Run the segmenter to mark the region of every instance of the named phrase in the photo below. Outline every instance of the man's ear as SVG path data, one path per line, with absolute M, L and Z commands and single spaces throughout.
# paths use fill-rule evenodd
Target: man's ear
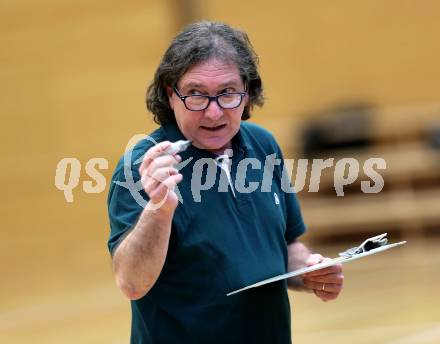
M 246 93 L 245 92 L 245 96 L 243 100 L 245 108 L 248 105 L 250 97 L 248 90 L 249 87 L 246 81 L 244 81 L 244 89 Z
M 243 102 L 244 100 L 244 106 L 246 107 L 248 105 L 250 97 L 248 93 L 246 93 Z
M 166 87 L 167 97 L 168 95 L 169 104 L 171 109 L 174 110 L 173 105 L 172 97 L 173 95 L 173 90 L 170 86 Z

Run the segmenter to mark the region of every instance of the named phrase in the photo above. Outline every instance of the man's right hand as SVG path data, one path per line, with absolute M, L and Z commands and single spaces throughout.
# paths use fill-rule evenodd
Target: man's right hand
M 175 186 L 182 180 L 182 176 L 174 166 L 182 160 L 179 155 L 175 155 L 163 154 L 172 144 L 168 141 L 164 141 L 154 146 L 147 151 L 139 168 L 139 172 L 141 177 L 141 181 L 145 191 L 150 199 L 147 205 L 151 210 L 158 210 L 173 213 L 178 204 L 178 198 L 174 190 Z

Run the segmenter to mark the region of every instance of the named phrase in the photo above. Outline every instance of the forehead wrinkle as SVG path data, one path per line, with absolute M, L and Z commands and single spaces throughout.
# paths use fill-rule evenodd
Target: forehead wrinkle
M 231 86 L 235 86 L 237 87 L 241 85 L 241 82 L 237 80 L 234 79 L 234 80 L 227 81 L 220 84 L 216 85 L 216 87 L 221 88 L 226 88 Z M 184 84 L 183 88 L 202 88 L 206 86 L 203 83 L 191 81 L 189 82 Z
M 242 83 L 238 68 L 235 64 L 226 64 L 214 59 L 200 64 L 193 67 L 188 72 L 184 74 L 180 81 L 181 87 L 188 88 L 186 87 L 207 88 L 213 86 L 217 88 L 228 86 L 240 86 Z M 216 79 L 219 79 L 219 84 L 215 83 Z
M 202 78 L 198 77 L 201 73 L 197 73 L 192 75 L 188 75 L 186 80 L 185 76 L 181 82 L 180 88 L 192 88 L 207 89 L 212 87 L 216 89 L 221 88 L 226 88 L 232 86 L 238 87 L 242 86 L 242 81 L 240 76 L 234 73 L 230 72 L 231 73 L 225 73 L 221 75 L 216 74 L 214 75 L 207 75 L 203 73 Z M 220 79 L 218 83 L 214 82 L 218 79 Z

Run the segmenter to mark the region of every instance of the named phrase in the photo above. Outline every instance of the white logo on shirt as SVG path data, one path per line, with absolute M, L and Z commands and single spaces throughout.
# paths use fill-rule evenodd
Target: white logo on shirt
M 278 205 L 280 204 L 279 198 L 277 194 L 278 193 L 274 193 L 274 196 L 275 204 Z

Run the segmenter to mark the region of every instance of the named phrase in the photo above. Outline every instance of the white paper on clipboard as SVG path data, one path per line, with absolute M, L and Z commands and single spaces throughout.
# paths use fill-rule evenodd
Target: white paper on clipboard
M 318 270 L 338 264 L 342 264 L 351 261 L 371 255 L 402 245 L 406 243 L 406 241 L 402 241 L 397 243 L 385 245 L 365 252 L 353 255 L 349 257 L 338 257 L 322 263 L 319 263 L 309 267 L 305 267 L 294 271 L 279 275 L 253 284 L 237 290 L 231 292 L 226 295 L 229 296 L 240 292 L 248 289 L 257 287 L 280 280 L 298 276 L 306 273 Z

